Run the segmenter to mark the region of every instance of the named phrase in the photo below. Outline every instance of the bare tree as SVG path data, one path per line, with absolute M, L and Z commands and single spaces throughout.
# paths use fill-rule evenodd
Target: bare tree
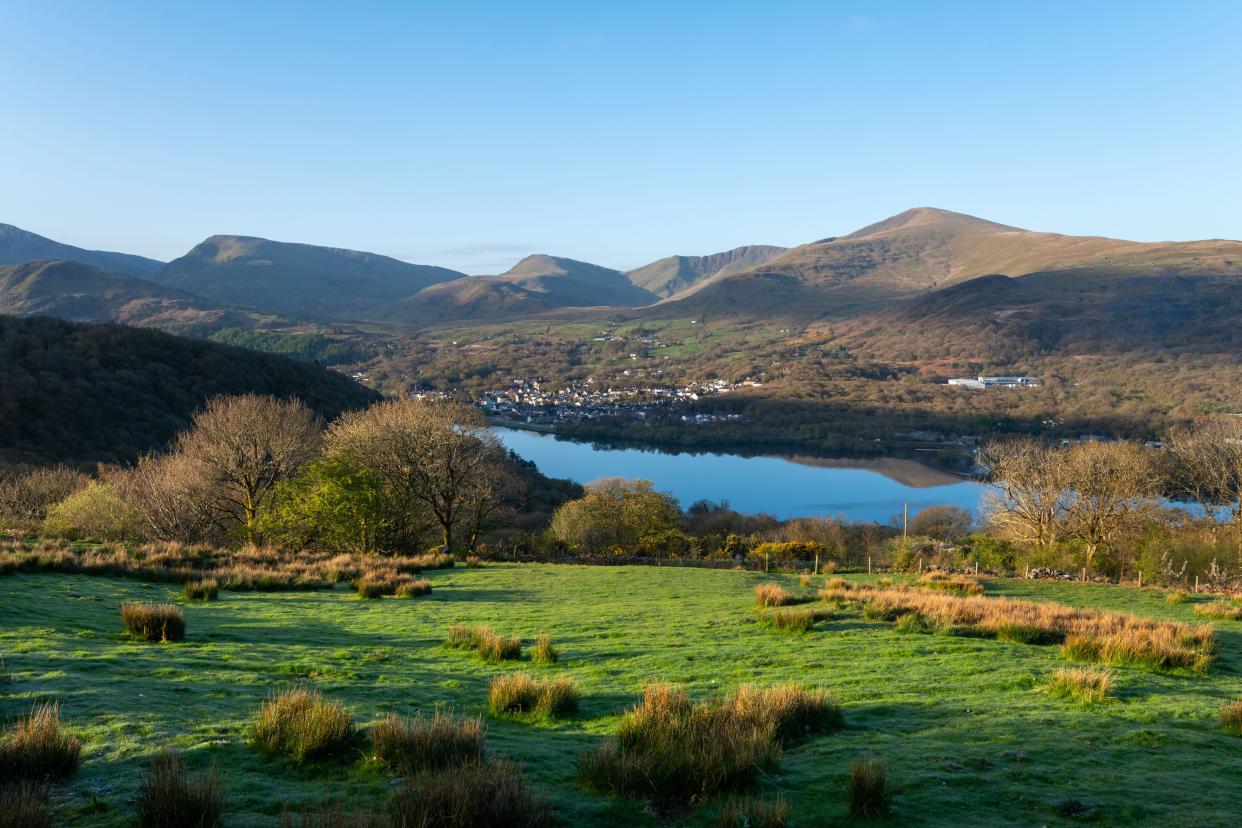
M 1093 566 L 1099 549 L 1108 544 L 1132 521 L 1135 512 L 1144 507 L 1159 488 L 1159 477 L 1152 453 L 1132 442 L 1089 442 L 1075 445 L 1065 453 L 1066 484 L 1071 493 L 1066 506 L 1066 529 L 1069 536 L 1082 542 L 1089 571 Z
M 28 530 L 43 520 L 51 507 L 87 485 L 90 477 L 64 466 L 47 467 L 0 466 L 0 517 L 13 523 L 13 528 Z
M 505 454 L 480 413 L 466 406 L 426 401 L 402 400 L 380 403 L 362 412 L 348 413 L 330 427 L 326 438 L 329 455 L 346 458 L 380 477 L 406 513 L 413 531 L 420 524 L 437 526 L 444 546 L 454 550 L 464 537 L 472 543 L 477 539 L 477 526 L 499 505 L 502 493 L 499 477 Z
M 1005 536 L 1044 549 L 1056 542 L 1066 495 L 1066 468 L 1058 451 L 1033 439 L 1024 438 L 986 444 L 979 460 L 988 469 L 991 482 L 995 485 L 989 506 L 991 524 Z
M 1207 419 L 1190 428 L 1176 429 L 1167 436 L 1166 442 L 1173 462 L 1170 477 L 1174 492 L 1180 497 L 1201 505 L 1207 518 L 1216 523 L 1220 522 L 1218 511 L 1225 508 L 1234 527 L 1242 526 L 1242 417 L 1228 416 Z
M 191 428 L 178 437 L 176 450 L 199 464 L 212 489 L 207 505 L 214 521 L 225 530 L 238 525 L 246 542 L 254 541 L 256 520 L 264 501 L 277 482 L 295 473 L 300 466 L 316 454 L 321 443 L 322 421 L 300 401 L 250 394 L 238 396 L 212 398 L 195 417 Z
M 211 486 L 202 466 L 192 458 L 178 452 L 164 455 L 148 455 L 141 458 L 135 467 L 115 473 L 111 482 L 135 515 L 144 535 L 151 540 L 189 542 L 205 540 L 214 526 L 207 505 L 211 496 Z

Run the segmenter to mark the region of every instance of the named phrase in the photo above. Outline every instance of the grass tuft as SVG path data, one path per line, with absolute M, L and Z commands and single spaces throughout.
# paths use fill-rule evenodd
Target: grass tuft
M 153 642 L 182 641 L 185 637 L 185 622 L 183 612 L 173 604 L 126 603 L 121 605 L 120 612 L 124 628 L 131 638 Z
M 1112 674 L 1106 671 L 1092 668 L 1062 668 L 1056 671 L 1045 686 L 1046 691 L 1054 697 L 1074 700 L 1083 704 L 1099 703 L 1113 697 L 1116 683 Z
M 199 777 L 188 777 L 181 757 L 167 752 L 160 752 L 153 757 L 148 771 L 141 775 L 136 799 L 137 825 L 141 828 L 215 828 L 220 824 L 223 802 L 217 774 L 214 767 Z
M 45 786 L 28 781 L 6 780 L 0 783 L 0 825 L 4 828 L 51 828 L 53 823 L 49 806 L 48 792 Z
M 532 660 L 537 663 L 548 664 L 559 662 L 560 654 L 549 635 L 543 634 L 537 639 L 536 644 L 532 652 Z
M 456 625 L 449 628 L 445 645 L 458 649 L 472 649 L 483 659 L 489 661 L 518 660 L 521 658 L 521 639 L 500 637 L 488 627 L 479 625 Z
M 778 584 L 770 582 L 760 583 L 755 588 L 755 597 L 756 605 L 760 607 L 779 607 L 793 604 L 796 600 L 794 596 Z
M 252 723 L 252 742 L 266 752 L 285 754 L 296 763 L 340 752 L 353 741 L 355 730 L 351 714 L 340 702 L 327 700 L 316 690 L 294 688 L 272 695 L 257 712 Z
M 531 714 L 547 717 L 565 716 L 574 713 L 578 710 L 579 692 L 577 685 L 568 677 L 542 679 L 523 672 L 496 677 L 492 680 L 489 692 L 489 711 L 494 715 L 512 715 Z
M 1179 590 L 1170 592 L 1165 597 L 1166 604 L 1180 604 L 1185 603 L 1188 599 L 1188 593 Z
M 431 594 L 432 588 L 430 581 L 423 579 L 417 579 L 401 583 L 397 588 L 395 593 L 396 597 L 405 598 L 421 597 Z
M 1238 605 L 1225 600 L 1217 600 L 1210 602 L 1196 605 L 1194 609 L 1195 615 L 1225 620 L 1242 620 L 1242 605 Z
M 722 805 L 717 822 L 718 828 L 784 828 L 788 822 L 790 808 L 788 802 L 782 797 L 778 796 L 775 800 L 765 801 L 747 797 L 731 797 Z
M 764 613 L 761 617 L 764 622 L 773 629 L 791 632 L 807 632 L 813 629 L 816 623 L 822 620 L 828 620 L 834 617 L 833 613 L 821 609 L 780 607 Z
M 71 774 L 77 769 L 81 750 L 80 740 L 62 731 L 59 704 L 46 703 L 35 707 L 27 717 L 18 720 L 16 724 L 0 738 L 0 780 L 6 781 L 29 780 L 41 782 L 58 780 Z
M 446 711 L 438 711 L 429 717 L 418 715 L 411 719 L 404 719 L 394 714 L 374 727 L 371 732 L 373 758 L 407 775 L 459 765 L 483 759 L 485 731 L 481 718 L 459 718 Z
M 861 819 L 874 819 L 886 817 L 891 813 L 891 796 L 887 786 L 886 765 L 882 760 L 865 757 L 858 760 L 852 765 L 848 786 L 849 811 L 853 817 Z
M 1232 702 L 1227 703 L 1222 706 L 1220 713 L 1220 723 L 1222 728 L 1233 735 L 1242 736 L 1242 698 L 1238 698 Z
M 491 761 L 473 761 L 459 767 L 414 777 L 396 794 L 389 807 L 390 824 L 396 826 L 439 828 L 482 828 L 486 826 L 503 826 L 507 828 L 540 828 L 552 823 L 551 809 L 547 801 L 529 792 L 520 766 L 510 761 L 495 760 Z
M 975 578 L 963 575 L 952 575 L 941 573 L 930 573 L 919 578 L 915 584 L 918 588 L 946 592 L 961 596 L 980 595 L 983 591 L 983 585 Z
M 192 600 L 212 601 L 218 599 L 219 583 L 214 578 L 187 581 L 183 588 L 183 594 L 185 598 Z

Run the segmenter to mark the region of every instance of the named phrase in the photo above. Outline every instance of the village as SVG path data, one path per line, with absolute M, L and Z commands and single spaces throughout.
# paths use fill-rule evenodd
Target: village
M 725 394 L 743 387 L 758 387 L 762 384 L 750 378 L 737 382 L 720 379 L 691 382 L 683 386 L 644 386 L 602 387 L 594 378 L 553 386 L 541 378 L 514 379 L 508 388 L 485 391 L 476 396 L 475 404 L 491 417 L 534 424 L 548 424 L 610 416 L 646 419 L 654 409 L 695 402 L 706 397 Z M 698 422 L 737 420 L 741 415 L 683 414 L 683 419 Z

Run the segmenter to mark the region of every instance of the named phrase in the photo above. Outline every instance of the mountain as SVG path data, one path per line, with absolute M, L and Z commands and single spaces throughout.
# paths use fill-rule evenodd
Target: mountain
M 659 297 L 629 281 L 620 271 L 570 259 L 537 254 L 525 258 L 507 272 L 498 276 L 475 276 L 435 285 L 424 290 L 400 303 L 387 317 L 392 322 L 410 323 L 468 319 L 502 319 L 526 316 L 560 308 L 581 307 L 638 307 L 653 304 Z
M 1080 237 L 1029 231 L 954 212 L 931 208 L 915 208 L 844 236 L 795 247 L 754 268 L 710 283 L 677 299 L 663 313 L 708 312 L 726 315 L 769 315 L 775 313 L 843 318 L 985 275 L 1002 274 L 1011 276 L 1060 271 L 1080 273 L 1086 279 L 1097 273 L 1124 275 L 1196 275 L 1242 273 L 1242 242 L 1213 240 L 1188 242 L 1141 243 L 1098 237 Z
M 430 285 L 462 278 L 465 274 L 439 267 L 412 264 L 376 254 L 342 249 L 272 241 L 254 237 L 218 235 L 209 237 L 184 256 L 169 263 L 153 278 L 161 283 L 229 305 L 292 317 L 340 320 L 372 318 L 386 311 L 387 307 Z
M 106 324 L 98 325 L 43 318 L 0 317 L 0 454 L 9 460 L 71 463 L 131 461 L 145 452 L 162 448 L 177 432 L 187 426 L 193 414 L 210 396 L 252 392 L 299 398 L 326 418 L 370 404 L 379 396 L 345 376 L 308 363 L 234 347 L 180 337 L 153 330 Z
M 668 256 L 623 274 L 634 284 L 658 296 L 666 298 L 710 280 L 722 278 L 765 263 L 786 250 L 781 247 L 761 245 L 739 247 L 725 252 L 702 256 Z
M 58 259 L 78 262 L 100 268 L 104 270 L 141 278 L 149 277 L 163 267 L 162 262 L 134 255 L 104 251 L 91 251 L 55 241 L 8 224 L 0 224 L 0 265 L 21 263 L 29 261 Z
M 156 327 L 176 333 L 206 335 L 225 326 L 251 327 L 250 323 L 240 314 L 195 296 L 153 282 L 103 270 L 74 261 L 32 261 L 26 263 L 0 266 L 0 313 L 21 316 L 47 315 L 77 321 L 114 322 L 137 326 Z

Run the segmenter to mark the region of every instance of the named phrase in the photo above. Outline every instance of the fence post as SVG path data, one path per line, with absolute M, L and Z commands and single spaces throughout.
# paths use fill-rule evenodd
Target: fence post
M 1084 583 L 1087 579 L 1087 570 L 1085 566 L 1082 571 L 1082 575 L 1081 579 Z
M 867 560 L 868 564 L 868 574 L 872 574 L 872 560 L 871 556 L 868 556 Z
M 979 564 L 977 560 L 975 563 L 975 575 L 978 576 L 979 572 Z
M 769 571 L 770 561 L 770 553 L 765 552 L 765 567 L 764 571 L 767 572 Z
M 1142 572 L 1140 568 L 1138 571 L 1138 587 L 1141 588 L 1142 586 Z
M 1197 593 L 1199 592 L 1199 577 L 1197 574 L 1195 577 L 1195 581 L 1194 592 Z
M 820 564 L 820 556 L 817 551 L 815 558 L 815 562 L 813 574 L 818 575 L 818 572 Z

